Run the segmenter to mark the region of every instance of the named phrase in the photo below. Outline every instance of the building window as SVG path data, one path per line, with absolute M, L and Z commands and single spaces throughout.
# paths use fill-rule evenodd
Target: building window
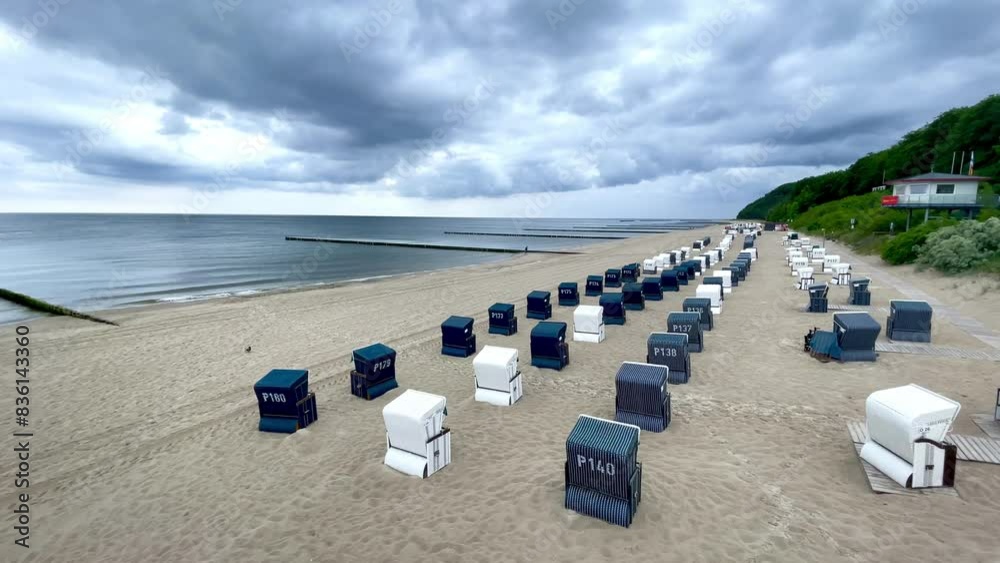
M 928 188 L 929 188 L 928 184 L 913 184 L 909 186 L 909 191 L 910 195 L 926 195 L 928 192 Z
M 937 184 L 936 194 L 955 194 L 955 184 Z

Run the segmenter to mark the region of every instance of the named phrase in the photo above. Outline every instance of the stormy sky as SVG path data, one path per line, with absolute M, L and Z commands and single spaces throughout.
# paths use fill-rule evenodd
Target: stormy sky
M 0 211 L 676 217 L 726 217 L 780 183 L 846 166 L 865 153 L 883 148 L 950 107 L 972 104 L 999 89 L 1000 0 L 682 1 L 603 0 L 375 1 L 289 0 L 32 0 L 0 3 Z

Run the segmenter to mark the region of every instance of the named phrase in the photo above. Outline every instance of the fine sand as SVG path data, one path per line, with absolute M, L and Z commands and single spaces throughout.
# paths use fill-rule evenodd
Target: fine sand
M 625 530 L 563 509 L 565 438 L 579 414 L 614 417 L 614 374 L 622 361 L 643 361 L 647 335 L 665 328 L 665 315 L 694 293 L 694 284 L 629 315 L 626 326 L 608 326 L 604 344 L 571 343 L 571 365 L 560 372 L 531 368 L 528 341 L 534 322 L 524 318 L 524 298 L 531 289 L 555 290 L 560 281 L 584 281 L 585 276 L 684 245 L 699 235 L 723 238 L 718 227 L 597 245 L 578 256 L 521 256 L 505 262 L 329 288 L 230 300 L 106 312 L 119 329 L 64 318 L 31 321 L 31 516 L 31 550 L 14 547 L 11 525 L 5 525 L 0 560 L 88 562 L 311 561 L 349 562 L 812 561 L 1000 561 L 1000 466 L 959 462 L 957 497 L 878 495 L 871 493 L 844 424 L 864 416 L 864 398 L 874 390 L 910 383 L 921 384 L 963 403 L 956 432 L 979 435 L 970 414 L 991 412 L 1000 377 L 999 363 L 883 353 L 876 364 L 821 363 L 802 352 L 803 336 L 813 325 L 830 330 L 833 314 L 805 314 L 806 293 L 794 290 L 777 233 L 767 233 L 758 241 L 761 257 L 745 282 L 728 295 L 703 354 L 693 354 L 691 384 L 673 387 L 673 422 L 665 433 L 643 432 L 639 454 L 644 470 L 642 501 L 632 527 Z M 385 443 L 381 408 L 407 387 L 447 396 L 454 462 L 427 480 L 407 477 L 382 465 Z M 451 314 L 474 316 L 479 347 L 489 344 L 519 348 L 526 395 L 513 408 L 498 408 L 473 401 L 472 360 L 441 356 L 439 323 Z M 252 384 L 275 367 L 309 368 L 320 420 L 294 435 L 261 434 Z M 399 389 L 371 403 L 352 397 L 347 386 L 351 350 L 379 340 L 397 349 Z M 521 332 L 511 338 L 487 334 L 486 310 L 497 301 L 516 303 Z M 935 344 L 981 349 L 988 345 L 939 318 L 934 326 Z M 0 498 L 6 508 L 13 504 L 14 456 L 6 446 L 0 460 Z M 903 296 L 876 279 L 872 313 L 883 326 L 888 299 Z M 969 316 L 998 311 L 996 291 L 975 297 L 987 305 L 962 309 Z M 13 327 L 0 327 L 0 358 L 13 359 Z M 572 324 L 572 309 L 554 306 L 554 319 Z M 0 403 L 13 407 L 11 383 L 1 386 Z M 831 304 L 846 303 L 846 288 L 831 289 Z M 936 296 L 948 283 L 929 281 L 922 288 Z

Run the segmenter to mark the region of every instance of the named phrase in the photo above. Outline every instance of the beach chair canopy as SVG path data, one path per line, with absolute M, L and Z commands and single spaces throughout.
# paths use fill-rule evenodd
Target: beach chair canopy
M 870 283 L 870 278 L 852 278 L 851 283 L 852 291 L 868 291 Z
M 527 302 L 529 307 L 543 307 L 549 303 L 551 295 L 551 293 L 547 291 L 531 291 L 527 297 Z
M 491 321 L 495 319 L 508 319 L 513 317 L 515 313 L 515 308 L 513 304 L 500 303 L 496 303 L 489 308 Z M 494 316 L 494 314 L 500 315 L 502 316 Z
M 667 366 L 634 362 L 623 362 L 615 376 L 616 398 L 616 421 L 635 425 L 645 430 L 657 432 L 663 431 L 670 422 L 668 381 L 669 371 Z
M 596 334 L 600 332 L 600 329 L 603 324 L 604 309 L 600 306 L 584 305 L 580 305 L 574 311 L 574 331 L 579 332 Z
M 602 289 L 604 280 L 603 276 L 597 275 L 589 275 L 587 278 L 587 283 L 586 287 L 589 289 Z
M 702 283 L 705 285 L 717 285 L 721 287 L 725 287 L 724 279 L 720 276 L 709 276 L 703 278 Z
M 300 409 L 299 404 L 310 396 L 308 385 L 308 370 L 296 369 L 274 369 L 269 372 L 254 385 L 254 390 L 258 403 L 259 413 L 263 421 L 265 417 L 297 417 Z M 294 432 L 296 428 L 294 427 L 282 431 L 289 432 Z M 267 426 L 266 421 L 259 429 L 265 430 Z
M 866 399 L 866 418 L 869 440 L 873 440 L 896 455 L 913 464 L 913 443 L 919 439 L 924 438 L 939 442 L 944 441 L 960 411 L 961 404 L 917 385 L 911 384 L 874 392 Z
M 409 389 L 387 404 L 383 409 L 383 417 L 390 446 L 406 452 L 423 454 L 428 440 L 441 433 L 446 412 L 446 397 Z
M 858 349 L 863 350 L 874 349 L 874 344 L 881 330 L 881 325 L 866 312 L 851 312 L 834 314 L 834 330 L 837 334 L 839 347 L 844 350 Z
M 599 303 L 604 311 L 604 319 L 625 317 L 624 301 L 624 297 L 622 293 L 603 293 L 599 299 Z
M 300 400 L 308 394 L 308 370 L 300 369 L 272 369 L 254 385 L 255 391 L 264 392 L 289 393 L 288 401 Z
M 671 372 L 687 372 L 689 363 L 688 341 L 689 337 L 687 333 L 654 332 L 647 338 L 647 362 L 668 366 Z
M 518 349 L 486 345 L 473 359 L 473 364 L 477 387 L 504 392 L 510 392 L 510 380 L 516 376 L 518 365 Z
M 355 371 L 370 379 L 379 379 L 382 377 L 395 377 L 396 351 L 380 342 L 363 348 L 357 349 L 353 351 L 353 359 L 355 366 Z
M 929 303 L 922 301 L 898 300 L 892 300 L 890 303 L 890 317 L 892 320 L 894 329 L 910 331 L 920 331 L 929 332 L 931 329 L 933 310 Z
M 629 482 L 637 467 L 638 448 L 641 429 L 637 426 L 620 423 L 581 414 L 566 440 L 567 464 L 567 480 L 568 484 L 584 487 L 600 493 L 618 498 L 629 498 Z
M 560 344 L 564 342 L 567 328 L 567 324 L 563 322 L 547 322 L 540 322 L 531 330 L 530 337 L 530 350 L 532 355 L 537 355 L 543 357 L 560 357 Z
M 626 304 L 644 304 L 643 285 L 639 283 L 626 283 L 622 289 L 623 302 Z
M 661 291 L 662 287 L 661 282 L 662 277 L 645 277 L 642 281 L 642 288 L 645 293 L 657 292 Z
M 451 316 L 441 324 L 442 336 L 446 342 L 455 341 L 465 341 L 473 332 L 473 327 L 474 319 L 469 317 Z
M 827 284 L 823 283 L 824 284 L 814 284 L 809 286 L 808 290 L 810 294 L 810 298 L 827 298 L 829 288 Z
M 679 333 L 687 335 L 689 344 L 701 344 L 702 333 L 701 324 L 701 316 L 700 311 L 693 311 L 691 312 L 669 312 L 667 319 L 667 330 L 672 333 Z
M 723 298 L 722 285 L 710 284 L 701 284 L 696 289 L 696 299 L 703 299 L 708 301 L 710 307 L 720 307 Z

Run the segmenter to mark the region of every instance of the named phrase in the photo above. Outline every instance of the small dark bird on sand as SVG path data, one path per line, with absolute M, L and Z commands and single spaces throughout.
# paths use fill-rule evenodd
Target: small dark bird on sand
M 250 353 L 252 349 L 252 347 L 251 346 L 247 346 L 245 350 L 246 353 Z

